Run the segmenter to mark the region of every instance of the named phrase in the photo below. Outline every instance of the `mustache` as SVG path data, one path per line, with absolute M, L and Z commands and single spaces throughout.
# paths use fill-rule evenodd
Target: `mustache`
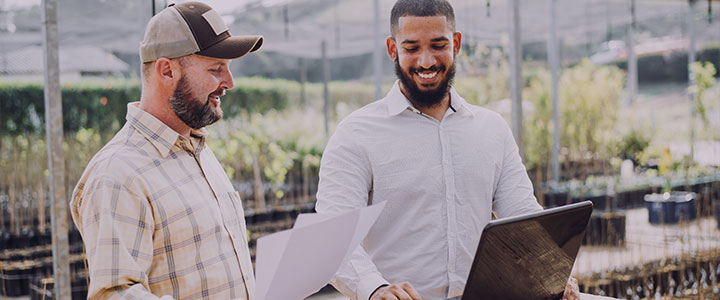
M 429 68 L 425 68 L 419 67 L 421 68 L 410 67 L 409 69 L 410 73 L 423 72 L 428 72 L 426 71 L 432 72 L 439 71 L 443 71 L 447 68 L 443 65 L 439 66 L 434 65 Z
M 221 88 L 219 88 L 213 92 L 208 95 L 210 96 L 217 97 L 221 97 L 225 95 L 225 89 Z

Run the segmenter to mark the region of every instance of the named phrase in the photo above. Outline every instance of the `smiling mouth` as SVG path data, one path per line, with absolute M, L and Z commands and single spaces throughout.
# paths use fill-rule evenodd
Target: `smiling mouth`
M 438 79 L 439 70 L 434 69 L 436 70 L 430 69 L 432 70 L 427 70 L 417 71 L 413 72 L 417 75 L 416 78 L 417 83 L 422 86 L 431 86 L 436 84 L 439 82 Z
M 220 96 L 212 95 L 211 94 L 208 98 L 209 102 L 213 104 L 215 106 L 217 106 L 221 104 Z
M 220 97 L 225 95 L 225 94 L 224 90 L 219 89 L 214 92 L 208 95 L 208 102 L 209 102 L 215 106 L 219 106 L 221 102 Z
M 425 79 L 432 79 L 436 77 L 438 73 L 437 70 L 436 72 L 426 73 L 422 73 L 418 72 L 417 74 L 420 78 Z

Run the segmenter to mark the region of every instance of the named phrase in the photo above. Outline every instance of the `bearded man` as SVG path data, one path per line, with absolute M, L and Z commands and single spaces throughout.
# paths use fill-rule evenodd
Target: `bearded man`
M 206 143 L 207 131 L 204 127 L 217 121 L 222 117 L 220 97 L 235 84 L 228 67 L 232 60 L 259 49 L 263 41 L 262 36 L 231 36 L 220 15 L 202 2 L 187 2 L 166 8 L 151 19 L 146 28 L 144 39 L 140 45 L 140 56 L 143 63 L 141 100 L 127 105 L 127 122 L 109 143 L 92 158 L 73 193 L 71 207 L 73 220 L 82 235 L 87 253 L 90 282 L 88 299 L 255 299 L 255 282 L 247 242 L 245 221 L 241 200 L 220 164 Z
M 361 245 L 342 266 L 330 283 L 351 299 L 445 299 L 459 297 L 463 292 L 481 233 L 493 213 L 500 218 L 543 210 L 533 195 L 533 188 L 521 159 L 511 131 L 502 117 L 495 112 L 467 103 L 452 86 L 455 69 L 455 57 L 461 49 L 461 33 L 455 31 L 455 17 L 451 6 L 446 0 L 398 0 L 391 12 L 391 35 L 386 41 L 388 55 L 394 62 L 398 80 L 385 97 L 354 112 L 340 123 L 324 151 L 321 163 L 316 209 L 320 213 L 338 212 L 386 201 L 385 208 Z M 576 299 L 579 294 L 572 278 L 565 294 L 567 298 Z

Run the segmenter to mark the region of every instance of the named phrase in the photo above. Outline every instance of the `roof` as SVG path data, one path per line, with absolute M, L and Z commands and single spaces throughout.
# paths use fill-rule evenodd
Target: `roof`
M 390 11 L 396 0 L 379 0 L 380 40 L 374 35 L 373 0 L 199 0 L 211 4 L 224 17 L 232 35 L 257 34 L 265 35 L 265 42 L 261 52 L 274 52 L 289 56 L 300 56 L 310 58 L 320 58 L 320 43 L 324 38 L 328 44 L 328 57 L 336 58 L 372 53 L 376 46 L 385 54 L 384 38 L 389 34 L 389 23 Z M 108 1 L 65 0 L 58 7 L 61 49 L 66 45 L 98 45 L 115 53 L 137 55 L 139 43 L 142 39 L 145 25 L 151 16 L 151 6 L 144 0 Z M 598 0 L 576 1 L 565 0 L 558 3 L 557 31 L 564 45 L 597 45 L 612 31 L 614 40 L 624 37 L 622 28 L 630 22 L 628 0 Z M 478 43 L 492 47 L 506 45 L 508 28 L 508 0 L 449 0 L 456 11 L 457 30 L 463 33 L 463 42 L 470 45 Z M 638 0 L 636 4 L 637 23 L 648 30 L 666 21 L 671 24 L 660 29 L 670 35 L 682 34 L 688 2 L 677 0 Z M 522 1 L 521 13 L 522 43 L 544 43 L 548 33 L 548 9 L 546 1 Z M 714 23 L 709 25 L 704 22 L 697 22 L 698 38 L 717 41 L 718 9 L 713 9 Z M 15 50 L 5 44 L 7 40 L 0 33 L 0 51 Z M 167 3 L 189 1 L 185 0 L 155 0 L 158 10 Z M 704 0 L 697 3 L 698 19 L 705 11 L 706 4 Z M 40 18 L 15 18 L 16 22 L 22 20 L 34 20 L 40 28 Z
M 225 16 L 231 16 L 234 21 L 228 24 L 232 35 L 261 34 L 266 38 L 261 51 L 271 51 L 296 56 L 319 58 L 321 41 L 326 39 L 329 58 L 353 56 L 373 52 L 377 38 L 374 34 L 373 0 L 300 0 L 284 1 L 256 0 L 234 10 L 221 12 Z M 625 0 L 589 0 L 585 1 L 563 1 L 557 8 L 562 12 L 557 19 L 558 34 L 565 43 L 582 44 L 591 36 L 596 40 L 604 38 L 609 27 L 629 23 L 629 7 Z M 464 43 L 479 43 L 489 46 L 499 46 L 506 43 L 508 28 L 508 0 L 450 0 L 455 10 L 457 31 L 462 31 Z M 523 43 L 539 42 L 544 43 L 548 33 L 548 7 L 546 1 L 523 1 L 521 15 L 522 39 Z M 638 22 L 658 18 L 668 19 L 674 14 L 684 15 L 687 9 L 687 2 L 662 0 L 664 1 L 638 1 L 636 11 Z M 385 39 L 390 33 L 390 11 L 396 0 L 379 0 L 380 36 L 379 46 L 385 54 Z M 700 12 L 701 6 L 699 1 L 695 8 Z
M 60 72 L 93 72 L 104 73 L 123 72 L 128 71 L 129 65 L 112 54 L 96 46 L 64 46 L 59 49 Z M 44 69 L 44 58 L 43 47 L 34 45 L 10 52 L 4 54 L 0 53 L 0 74 L 32 74 L 43 73 Z

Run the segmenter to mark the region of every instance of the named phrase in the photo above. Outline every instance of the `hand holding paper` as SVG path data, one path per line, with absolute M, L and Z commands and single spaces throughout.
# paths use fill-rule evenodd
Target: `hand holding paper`
M 283 231 L 266 236 L 259 239 L 257 245 L 256 276 L 258 300 L 283 300 L 302 299 L 317 291 L 327 284 L 343 262 L 362 241 L 378 217 L 383 208 L 385 203 L 375 205 L 342 213 L 332 214 L 302 214 L 298 216 L 293 229 Z

